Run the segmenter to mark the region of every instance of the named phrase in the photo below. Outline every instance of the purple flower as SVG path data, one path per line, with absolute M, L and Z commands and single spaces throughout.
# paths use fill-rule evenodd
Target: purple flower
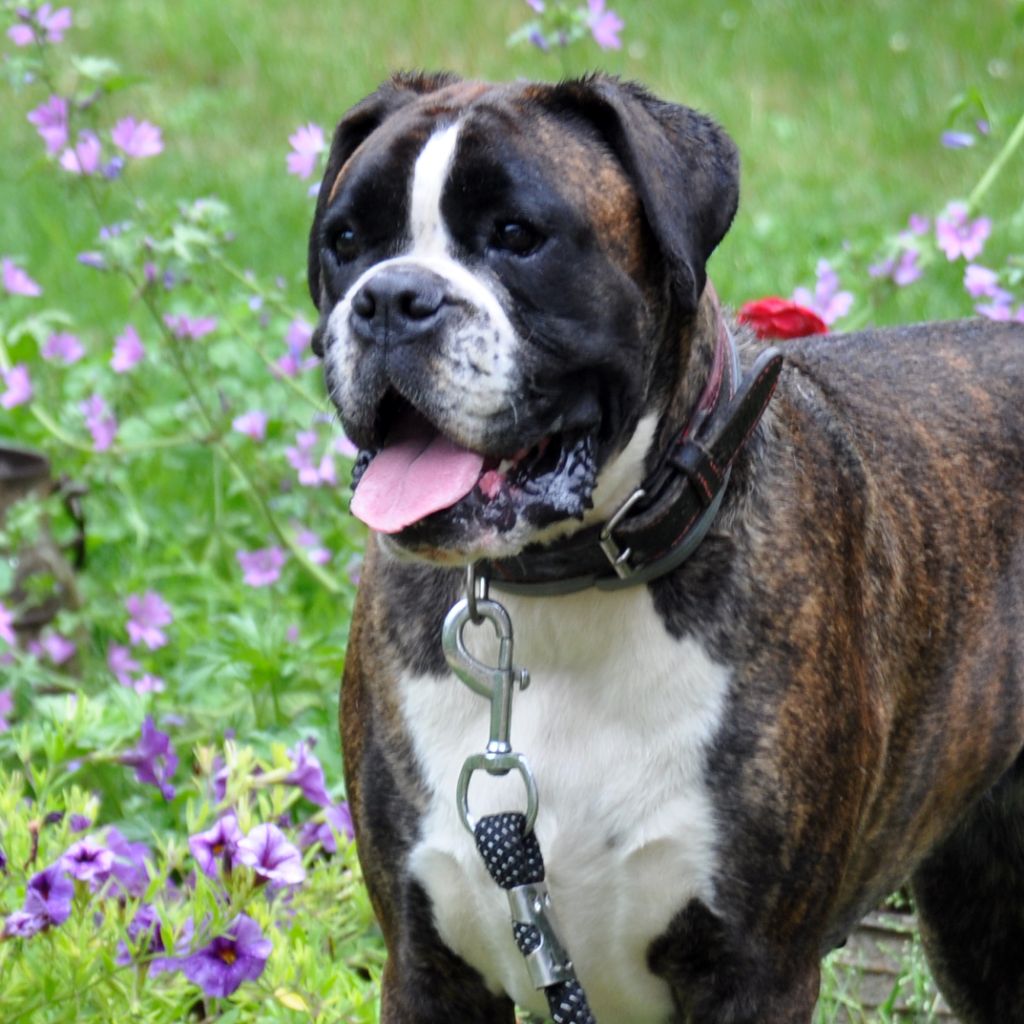
M 145 356 L 145 349 L 137 332 L 133 325 L 129 324 L 115 340 L 114 352 L 110 362 L 111 368 L 117 373 L 125 373 L 135 367 Z
M 266 436 L 268 417 L 266 413 L 260 410 L 251 410 L 235 418 L 232 423 L 233 429 L 257 441 L 263 441 Z
M 101 145 L 98 137 L 92 131 L 81 131 L 78 135 L 78 140 L 73 148 L 66 148 L 60 158 L 60 166 L 70 173 L 81 175 L 92 175 L 99 169 L 101 155 Z
M 14 627 L 14 614 L 0 601 L 0 639 L 12 646 L 16 643 L 16 635 Z
M 9 689 L 4 689 L 0 691 L 0 733 L 7 731 L 10 727 L 8 716 L 12 714 L 13 710 L 13 692 Z
M 936 218 L 936 241 L 950 262 L 962 257 L 969 261 L 976 259 L 981 253 L 991 230 L 990 218 L 980 217 L 970 222 L 968 215 L 968 206 L 962 202 L 954 202 L 949 204 L 943 214 Z
M 327 564 L 332 556 L 331 550 L 323 546 L 320 536 L 313 531 L 301 527 L 297 529 L 295 538 L 298 544 L 306 550 L 307 556 L 312 563 L 319 565 Z
M 131 685 L 135 692 L 141 695 L 153 692 L 163 692 L 165 689 L 165 683 L 163 679 L 155 675 L 148 673 L 144 673 L 133 681 Z
M 314 819 L 307 822 L 299 829 L 298 842 L 301 848 L 305 849 L 318 842 L 323 850 L 330 854 L 336 853 L 338 848 L 335 834 L 343 835 L 351 840 L 354 836 L 354 829 L 348 804 L 344 801 L 339 804 L 328 806 L 325 813 L 326 821 L 321 822 Z
M 538 13 L 543 13 L 545 8 L 544 0 L 524 0 L 532 9 Z
M 930 229 L 930 218 L 921 214 L 912 213 L 908 219 L 908 226 L 909 230 L 913 235 L 922 236 L 927 234 Z
M 43 921 L 43 927 L 61 925 L 70 915 L 74 888 L 73 884 L 66 876 L 59 862 L 50 866 L 33 877 L 28 884 L 23 908 L 25 912 Z
M 77 261 L 83 265 L 91 267 L 98 270 L 104 271 L 108 269 L 106 260 L 102 253 L 95 251 L 83 251 L 77 255 Z
M 964 276 L 964 288 L 972 298 L 989 297 L 995 298 L 1001 295 L 1009 295 L 998 287 L 999 277 L 997 272 L 981 265 L 972 263 L 967 265 Z
M 61 96 L 53 95 L 44 103 L 30 112 L 27 116 L 28 121 L 33 124 L 42 138 L 48 153 L 55 154 L 68 144 L 68 101 Z
M 31 12 L 24 8 L 17 9 L 17 16 L 23 20 L 9 29 L 7 34 L 17 47 L 24 47 L 30 45 L 35 41 L 57 43 L 62 40 L 64 31 L 72 26 L 72 14 L 70 8 L 66 7 L 53 11 L 49 3 L 44 3 L 35 13 L 34 19 Z
M 42 287 L 30 277 L 28 273 L 8 257 L 3 257 L 2 262 L 2 275 L 3 287 L 8 293 L 36 297 L 42 294 Z
M 88 837 L 73 844 L 63 855 L 58 862 L 60 867 L 74 878 L 97 886 L 108 878 L 113 867 L 115 856 L 113 852 L 105 846 Z
M 606 0 L 588 0 L 588 25 L 594 39 L 602 49 L 620 49 L 622 44 L 617 34 L 624 28 L 624 23 L 618 15 L 612 10 L 606 10 Z
M 170 743 L 169 736 L 157 730 L 151 716 L 147 716 L 142 726 L 140 742 L 136 747 L 122 754 L 119 759 L 122 763 L 135 768 L 137 779 L 141 782 L 154 785 L 159 788 L 166 801 L 173 799 L 176 791 L 169 781 L 173 775 L 178 763 L 178 757 Z
M 898 287 L 904 287 L 916 281 L 921 277 L 923 272 L 919 264 L 920 253 L 914 248 L 910 247 L 901 247 L 896 256 L 869 267 L 869 274 L 873 277 L 889 277 Z
M 57 633 L 49 632 L 41 637 L 39 643 L 40 652 L 55 666 L 59 666 L 67 662 L 77 652 L 76 643 Z
M 86 425 L 92 436 L 94 451 L 99 452 L 109 450 L 115 440 L 118 429 L 117 421 L 102 395 L 94 393 L 90 398 L 80 403 L 79 408 L 85 419 Z
M 996 289 L 991 302 L 976 305 L 975 309 L 981 315 L 991 320 L 1005 322 L 1013 321 L 1024 322 L 1024 304 L 1017 307 L 1015 312 L 1012 307 L 1013 298 L 1011 294 L 1002 289 Z
M 66 332 L 56 332 L 49 336 L 41 349 L 41 354 L 44 359 L 63 362 L 66 366 L 75 363 L 85 355 L 85 349 L 76 335 Z
M 318 366 L 318 359 L 309 355 L 312 332 L 312 326 L 302 318 L 296 318 L 290 323 L 285 339 L 288 352 L 276 361 L 275 366 L 280 375 L 292 377 Z
M 286 457 L 297 473 L 300 485 L 309 487 L 332 486 L 337 482 L 335 465 L 330 450 L 320 458 L 319 463 L 314 461 L 313 449 L 319 439 L 315 431 L 302 431 L 296 434 L 296 445 L 287 447 L 285 451 Z
M 155 650 L 166 645 L 168 639 L 162 628 L 169 625 L 173 620 L 173 614 L 170 608 L 158 593 L 151 590 L 142 595 L 132 594 L 126 598 L 125 605 L 130 617 L 126 625 L 132 645 L 145 644 L 148 649 Z
M 139 671 L 142 666 L 132 658 L 128 647 L 111 643 L 108 649 L 107 662 L 108 666 L 120 684 L 127 687 L 132 685 L 130 673 Z
M 253 587 L 260 587 L 270 585 L 279 579 L 281 570 L 286 560 L 286 553 L 278 547 L 270 547 L 251 551 L 236 551 L 236 557 L 243 571 L 243 581 Z
M 216 329 L 218 321 L 216 317 L 190 317 L 186 315 L 169 315 L 164 316 L 164 322 L 174 336 L 182 340 L 192 339 L 197 340 L 211 333 Z
M 286 776 L 285 782 L 300 788 L 306 799 L 319 806 L 329 806 L 332 800 L 326 790 L 325 778 L 321 764 L 312 751 L 312 742 L 307 740 L 299 743 L 288 752 L 294 764 L 293 770 Z
M 163 143 L 160 129 L 147 121 L 136 122 L 133 117 L 125 117 L 116 123 L 111 133 L 112 142 L 127 156 L 138 159 L 155 156 L 163 151 Z
M 273 947 L 271 941 L 263 936 L 258 924 L 246 914 L 240 914 L 231 922 L 225 935 L 214 938 L 210 943 L 182 961 L 181 969 L 188 979 L 203 989 L 208 996 L 225 997 L 236 991 L 244 981 L 257 979 L 262 973 Z
M 106 833 L 105 840 L 107 848 L 114 854 L 114 858 L 109 879 L 105 890 L 106 894 L 139 899 L 146 891 L 151 876 L 150 864 L 152 860 L 152 853 L 146 843 L 129 841 L 115 827 L 110 827 Z
M 6 389 L 0 396 L 0 404 L 3 408 L 10 409 L 28 402 L 33 398 L 33 387 L 27 366 L 23 364 L 17 364 L 8 371 L 1 371 Z
M 234 814 L 230 813 L 219 819 L 211 829 L 189 837 L 189 848 L 203 873 L 212 878 L 217 878 L 219 866 L 229 873 L 236 862 L 238 846 L 243 837 Z
M 794 301 L 809 308 L 820 316 L 829 326 L 848 313 L 853 303 L 853 295 L 847 291 L 840 291 L 838 277 L 828 260 L 822 259 L 817 263 L 816 273 L 817 281 L 813 295 L 808 289 L 801 287 L 795 289 L 792 297 Z
M 286 159 L 288 173 L 295 175 L 304 180 L 309 178 L 314 172 L 318 156 L 325 148 L 324 130 L 318 125 L 309 123 L 298 128 L 288 139 L 292 149 Z
M 279 828 L 273 824 L 256 825 L 237 845 L 236 862 L 253 869 L 257 877 L 275 887 L 300 884 L 306 877 L 300 850 L 287 840 Z
M 963 149 L 972 147 L 975 143 L 975 138 L 973 134 L 967 132 L 957 131 L 947 131 L 942 133 L 941 138 L 941 142 L 944 147 L 954 149 Z
M 38 933 L 47 926 L 47 922 L 42 918 L 22 910 L 13 912 L 5 919 L 2 934 L 4 938 L 28 938 Z

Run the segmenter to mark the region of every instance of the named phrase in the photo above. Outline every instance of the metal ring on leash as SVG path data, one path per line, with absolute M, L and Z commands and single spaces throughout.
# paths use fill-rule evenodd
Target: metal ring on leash
M 486 752 L 470 756 L 463 764 L 457 786 L 458 809 L 461 821 L 470 833 L 474 834 L 478 820 L 469 813 L 468 795 L 469 785 L 473 774 L 481 769 L 492 775 L 502 776 L 516 770 L 522 779 L 526 790 L 525 833 L 532 832 L 536 819 L 539 805 L 538 791 L 535 779 L 523 755 L 515 752 L 503 753 Z

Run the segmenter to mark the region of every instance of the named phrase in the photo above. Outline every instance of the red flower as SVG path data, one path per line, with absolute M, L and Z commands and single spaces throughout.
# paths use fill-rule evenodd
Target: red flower
M 828 326 L 815 312 L 792 301 L 772 296 L 749 302 L 743 305 L 739 311 L 737 318 L 740 323 L 749 324 L 760 339 L 792 339 L 814 334 L 828 333 Z

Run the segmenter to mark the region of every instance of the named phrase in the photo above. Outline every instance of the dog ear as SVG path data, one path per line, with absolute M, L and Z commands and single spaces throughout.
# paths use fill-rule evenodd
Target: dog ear
M 459 77 L 449 73 L 399 73 L 380 86 L 377 90 L 350 109 L 336 127 L 317 199 L 308 247 L 308 286 L 314 304 L 319 307 L 321 302 L 320 273 L 320 227 L 338 177 L 345 165 L 363 142 L 393 114 L 420 96 L 446 87 L 459 81 Z
M 553 86 L 551 97 L 557 106 L 587 118 L 604 137 L 633 181 L 651 229 L 665 259 L 674 292 L 684 312 L 695 310 L 706 281 L 706 262 L 731 225 L 739 202 L 739 161 L 737 149 L 725 131 L 711 119 L 687 107 L 659 100 L 640 86 L 606 76 L 593 76 Z

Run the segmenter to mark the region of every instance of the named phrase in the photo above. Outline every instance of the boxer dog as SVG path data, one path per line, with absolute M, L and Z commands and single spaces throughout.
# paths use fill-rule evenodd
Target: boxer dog
M 362 866 L 388 950 L 380 1018 L 388 1024 L 512 1023 L 515 1004 L 546 1014 L 513 939 L 504 895 L 487 874 L 455 805 L 459 766 L 487 740 L 490 705 L 455 679 L 441 652 L 441 621 L 462 592 L 465 564 L 480 563 L 515 626 L 515 660 L 533 679 L 515 698 L 511 740 L 532 765 L 540 796 L 536 828 L 564 941 L 599 1024 L 796 1024 L 810 1021 L 819 989 L 819 963 L 882 898 L 909 877 L 933 973 L 963 1022 L 1024 1021 L 1024 352 L 1022 324 L 941 323 L 787 342 L 775 396 L 763 411 L 779 365 L 723 319 L 704 269 L 738 207 L 738 161 L 733 143 L 710 119 L 612 78 L 492 85 L 441 75 L 396 76 L 346 114 L 335 134 L 310 236 L 309 276 L 328 391 L 346 431 L 360 448 L 352 510 L 372 527 L 344 669 L 341 717 L 346 777 Z M 516 779 L 481 777 L 470 792 L 474 814 L 516 809 Z M 645 517 L 664 527 L 652 540 Z

